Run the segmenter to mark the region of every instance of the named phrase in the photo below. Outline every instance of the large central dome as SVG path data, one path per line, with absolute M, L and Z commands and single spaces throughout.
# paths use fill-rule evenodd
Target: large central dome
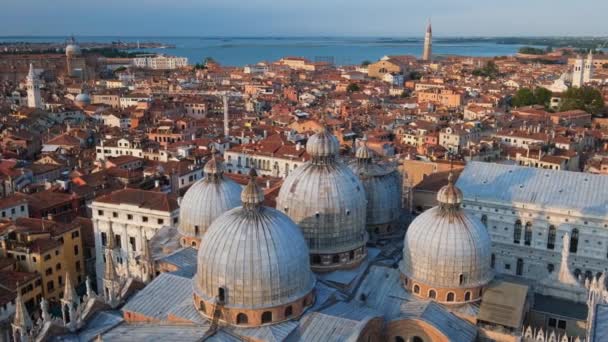
M 480 299 L 483 289 L 493 278 L 493 271 L 491 267 L 491 241 L 484 225 L 477 218 L 461 209 L 462 193 L 452 182 L 452 177 L 450 173 L 449 184 L 440 189 L 437 198 L 440 205 L 424 212 L 413 221 L 409 227 L 404 241 L 403 258 L 400 267 L 405 286 L 408 290 L 421 297 L 434 299 L 440 302 L 451 303 L 461 303 Z
M 261 189 L 255 184 L 255 172 L 252 168 L 252 178 L 241 195 L 243 206 L 228 211 L 215 220 L 202 240 L 198 256 L 198 271 L 193 280 L 196 307 L 207 317 L 213 317 L 219 309 L 221 320 L 230 324 L 250 326 L 278 322 L 299 316 L 313 301 L 313 291 L 316 279 L 310 269 L 308 249 L 300 231 L 291 219 L 276 209 L 262 206 L 264 195 Z
M 325 129 L 309 138 L 306 148 L 311 160 L 293 171 L 285 180 L 277 198 L 277 208 L 287 214 L 299 225 L 309 246 L 313 270 L 322 271 L 357 265 L 366 255 L 365 245 L 367 238 L 365 227 L 366 213 L 366 199 L 363 185 L 351 169 L 337 160 L 340 145 L 335 137 Z

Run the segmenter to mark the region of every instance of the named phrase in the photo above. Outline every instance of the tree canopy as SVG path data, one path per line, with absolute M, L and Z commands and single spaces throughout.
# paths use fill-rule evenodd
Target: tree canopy
M 528 88 L 523 88 L 519 89 L 513 97 L 511 102 L 512 106 L 517 107 L 527 106 L 534 105 L 542 105 L 548 108 L 552 96 L 552 92 L 545 88 L 541 87 L 538 87 L 533 90 Z
M 522 54 L 537 55 L 543 55 L 548 51 L 546 50 L 541 48 L 537 48 L 528 46 L 524 46 L 519 49 L 518 52 Z
M 350 83 L 347 87 L 347 91 L 350 92 L 356 92 L 360 90 L 360 86 L 355 83 Z
M 562 96 L 562 103 L 560 109 L 562 111 L 575 110 L 579 109 L 596 116 L 601 116 L 605 108 L 604 101 L 601 92 L 593 87 L 584 86 L 579 88 L 575 87 L 568 89 Z
M 500 72 L 498 67 L 494 61 L 488 61 L 484 67 L 473 70 L 472 74 L 475 76 L 479 76 L 488 77 L 492 79 L 493 79 L 499 76 Z
M 366 67 L 370 65 L 371 63 L 372 65 L 372 62 L 368 60 L 364 60 L 361 64 L 362 67 Z

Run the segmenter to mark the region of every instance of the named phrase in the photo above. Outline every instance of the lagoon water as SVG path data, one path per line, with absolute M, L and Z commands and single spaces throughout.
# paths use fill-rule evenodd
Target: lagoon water
M 201 61 L 206 57 L 211 57 L 222 64 L 238 66 L 264 61 L 273 61 L 285 56 L 299 56 L 318 61 L 330 61 L 336 64 L 358 64 L 365 60 L 375 61 L 385 55 L 413 55 L 420 56 L 422 52 L 422 39 L 416 38 L 345 37 L 174 37 L 109 37 L 91 36 L 87 37 L 76 37 L 79 42 L 102 42 L 109 43 L 113 41 L 134 42 L 156 42 L 175 45 L 175 48 L 145 50 L 173 55 L 188 57 L 191 64 Z M 512 45 L 498 44 L 488 39 L 448 39 L 436 38 L 433 45 L 433 53 L 446 55 L 487 56 L 513 55 L 522 45 Z M 0 37 L 0 42 L 24 41 L 31 42 L 64 42 L 67 37 Z

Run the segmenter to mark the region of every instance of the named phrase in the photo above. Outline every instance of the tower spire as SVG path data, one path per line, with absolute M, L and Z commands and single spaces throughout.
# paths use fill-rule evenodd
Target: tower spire
M 13 338 L 15 341 L 19 341 L 24 342 L 29 340 L 28 336 L 30 332 L 33 327 L 33 324 L 25 306 L 20 292 L 18 292 L 17 297 L 15 303 L 15 314 L 12 325 Z

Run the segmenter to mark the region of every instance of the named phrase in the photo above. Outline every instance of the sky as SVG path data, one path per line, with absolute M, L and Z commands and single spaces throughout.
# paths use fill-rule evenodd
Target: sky
M 3 0 L 0 9 L 0 36 L 42 35 L 113 36 L 372 36 L 405 37 L 419 36 L 423 32 L 428 18 L 432 19 L 434 36 L 608 36 L 608 23 L 605 19 L 608 9 L 608 0 L 383 0 L 145 0 Z

